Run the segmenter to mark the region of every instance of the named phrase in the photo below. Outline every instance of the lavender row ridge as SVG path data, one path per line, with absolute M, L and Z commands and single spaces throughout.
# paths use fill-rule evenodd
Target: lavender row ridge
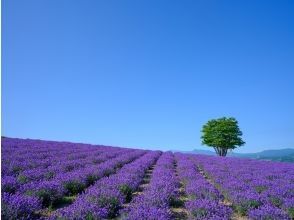
M 179 178 L 184 187 L 188 199 L 185 203 L 185 207 L 189 212 L 188 219 L 195 219 L 199 220 L 204 219 L 229 219 L 232 214 L 231 208 L 224 206 L 221 202 L 223 199 L 223 197 L 213 185 L 212 185 L 199 173 L 195 164 L 190 158 L 190 156 L 178 153 L 176 155 Z
M 88 168 L 91 166 L 95 167 L 101 163 L 113 158 L 125 152 L 125 151 L 121 150 L 115 150 L 107 152 L 100 154 L 94 158 L 90 155 L 86 158 L 88 161 L 78 159 L 76 163 L 72 163 L 72 161 L 63 161 L 56 165 L 49 166 L 46 168 L 38 168 L 26 170 L 22 172 L 17 176 L 2 176 L 2 191 L 7 192 L 14 193 L 17 189 L 26 184 L 33 182 L 48 181 L 58 177 L 60 178 L 63 176 L 68 175 L 79 172 L 83 173 L 83 170 Z M 13 186 L 12 188 L 6 186 Z
M 170 152 L 166 152 L 160 157 L 155 166 L 152 174 L 151 179 L 149 184 L 142 194 L 134 198 L 129 207 L 124 210 L 125 218 L 129 220 L 142 219 L 148 220 L 155 219 L 172 219 L 172 214 L 170 210 L 170 206 L 176 199 L 178 195 L 177 190 L 179 184 L 175 174 L 174 164 L 175 162 L 174 155 Z
M 294 218 L 294 170 L 292 164 L 282 163 L 276 163 L 252 160 L 247 160 L 228 158 L 214 158 L 213 162 L 206 156 L 198 155 L 193 157 L 197 163 L 222 191 L 228 200 L 231 201 L 234 209 L 240 216 L 247 216 L 251 219 L 265 219 L 269 218 L 274 219 L 287 219 Z
M 23 186 L 20 190 L 16 195 L 5 193 L 6 199 L 5 201 L 2 194 L 2 201 L 6 210 L 14 210 L 15 212 L 19 212 L 22 218 L 22 210 L 29 204 L 25 203 L 33 198 L 37 199 L 41 207 L 47 207 L 52 205 L 56 202 L 63 198 L 68 192 L 66 187 L 70 186 L 74 189 L 79 189 L 80 183 L 86 180 L 87 176 L 83 175 L 80 173 L 78 177 L 84 178 L 83 179 L 79 179 L 74 176 L 70 176 L 65 180 L 75 180 L 71 182 L 67 182 L 62 179 L 58 179 L 49 181 L 45 181 L 37 182 Z M 96 172 L 97 176 L 96 177 L 97 179 L 101 178 L 106 175 L 110 175 L 125 164 L 128 163 L 146 153 L 145 151 L 139 150 L 133 150 L 133 152 L 123 154 L 114 159 L 108 160 L 100 165 L 100 166 L 93 170 L 88 170 L 91 175 Z M 30 215 L 34 214 L 37 210 L 26 210 Z M 23 203 L 17 203 L 17 201 L 23 201 Z M 8 199 L 13 198 L 15 199 Z M 20 206 L 18 205 L 23 204 Z
M 144 176 L 146 170 L 155 163 L 161 152 L 149 152 L 131 163 L 126 165 L 115 174 L 101 179 L 79 196 L 73 204 L 63 209 L 58 210 L 55 214 L 50 217 L 50 219 L 87 219 L 85 218 L 91 219 L 112 218 L 117 215 L 124 202 L 131 200 L 132 193 L 137 190 L 138 187 Z
M 75 143 L 11 138 L 2 137 L 1 160 L 1 219 L 14 220 L 20 219 L 45 220 L 107 220 L 198 220 L 287 220 L 294 219 L 294 164 L 286 163 L 224 157 L 219 157 L 191 154 L 142 150 L 127 148 Z

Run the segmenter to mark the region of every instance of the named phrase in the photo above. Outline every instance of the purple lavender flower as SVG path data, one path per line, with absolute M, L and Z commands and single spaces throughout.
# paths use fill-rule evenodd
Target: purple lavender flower
M 60 209 L 53 214 L 49 219 L 52 220 L 62 219 L 73 220 L 94 219 L 96 220 L 103 219 L 107 218 L 108 214 L 108 212 L 107 208 L 102 207 L 98 207 L 93 203 L 88 203 L 82 200 L 77 200 L 76 202 L 67 208 L 64 208 Z
M 128 189 L 135 190 L 139 185 L 144 175 L 145 170 L 152 164 L 159 155 L 159 152 L 150 152 L 145 154 L 137 159 L 136 158 L 143 153 L 134 152 L 134 154 L 122 155 L 121 160 L 126 162 L 136 159 L 132 162 L 123 166 L 117 173 L 109 176 L 104 177 L 96 182 L 95 184 L 86 189 L 84 193 L 80 194 L 75 202 L 71 205 L 67 207 L 56 212 L 54 215 L 56 218 L 61 217 L 68 219 L 77 219 L 81 218 L 98 219 L 105 218 L 105 214 L 109 218 L 115 217 L 119 213 L 119 209 L 123 206 L 122 205 L 126 200 L 128 195 L 124 194 L 127 191 L 122 191 L 121 186 L 127 186 Z M 108 168 L 110 164 L 112 168 L 115 165 L 117 160 L 113 160 L 112 163 L 108 163 Z M 94 215 L 91 210 L 98 210 Z M 89 209 L 82 209 L 88 206 L 93 208 Z
M 288 213 L 291 218 L 294 219 L 294 197 L 290 198 L 284 198 L 283 208 L 286 210 L 287 210 Z
M 137 220 L 141 219 L 148 220 L 167 220 L 172 219 L 172 214 L 168 207 L 160 207 L 162 208 L 151 206 L 146 205 L 144 206 L 139 206 L 135 209 L 132 209 L 127 217 L 128 220 Z
M 174 164 L 174 155 L 170 152 L 166 152 L 159 158 L 153 171 L 149 185 L 146 189 L 143 194 L 137 197 L 131 202 L 130 207 L 124 210 L 124 213 L 128 216 L 127 219 L 145 219 L 149 220 L 156 219 L 170 219 L 172 214 L 168 210 L 169 206 L 177 195 L 177 189 L 179 185 L 178 180 L 175 175 Z M 148 215 L 148 210 L 150 211 L 150 215 Z M 158 216 L 158 218 L 155 217 Z
M 64 208 L 58 208 L 48 219 L 70 219 L 74 220 L 91 219 L 102 219 L 116 217 L 121 209 L 122 216 L 128 219 L 172 219 L 171 206 L 184 203 L 178 200 L 180 193 L 184 193 L 189 201 L 184 204 L 189 211 L 189 217 L 193 219 L 229 219 L 232 212 L 231 208 L 223 205 L 221 201 L 225 198 L 231 202 L 236 211 L 252 219 L 285 219 L 294 218 L 294 164 L 231 158 L 222 158 L 197 155 L 174 154 L 170 152 L 162 153 L 106 146 L 96 146 L 85 144 L 78 144 L 63 142 L 2 138 L 2 167 L 1 171 L 2 179 L 2 219 L 35 219 L 37 213 L 41 214 L 40 208 L 47 208 L 55 205 L 66 195 L 77 195 L 76 201 Z M 156 162 L 149 184 L 140 195 L 134 197 L 133 193 L 137 191 L 144 178 L 146 171 Z M 129 207 L 122 210 L 125 202 L 130 202 Z M 182 184 L 182 191 L 178 190 Z
M 193 219 L 214 219 L 218 218 L 229 219 L 229 218 L 232 213 L 232 209 L 226 206 L 219 204 L 216 202 L 212 200 L 206 199 L 197 199 L 199 200 L 195 200 L 189 201 L 185 203 L 185 207 L 189 210 L 192 216 L 190 217 Z
M 40 200 L 34 197 L 18 194 L 11 194 L 3 192 L 2 199 L 1 215 L 3 219 L 32 219 L 34 215 L 34 213 L 40 209 L 41 208 L 41 204 Z
M 266 205 L 262 206 L 257 209 L 250 210 L 248 216 L 253 220 L 278 220 L 276 219 L 283 220 L 290 220 L 290 217 L 282 210 L 278 208 L 269 205 Z
M 27 195 L 33 196 L 39 198 L 42 202 L 43 205 L 47 207 L 48 206 L 52 205 L 63 197 L 64 193 L 64 189 L 58 182 L 52 181 L 44 181 L 40 182 L 32 182 L 22 186 L 21 191 L 22 192 Z
M 3 178 L 2 176 L 1 183 L 1 188 L 2 192 L 14 193 L 19 187 L 19 183 L 18 183 L 16 178 L 12 176 L 4 176 Z

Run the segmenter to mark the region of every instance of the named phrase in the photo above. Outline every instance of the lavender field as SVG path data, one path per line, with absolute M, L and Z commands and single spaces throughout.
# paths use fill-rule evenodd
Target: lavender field
M 1 193 L 2 208 L 1 213 L 2 219 L 88 219 L 124 219 L 137 220 L 144 219 L 148 220 L 185 219 L 294 219 L 294 164 L 208 156 L 156 151 L 150 151 L 106 146 L 47 141 L 2 138 L 2 146 Z

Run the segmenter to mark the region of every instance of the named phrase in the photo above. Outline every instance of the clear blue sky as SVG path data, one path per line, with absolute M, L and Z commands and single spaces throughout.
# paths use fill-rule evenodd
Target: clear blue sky
M 200 144 L 201 126 L 209 119 L 225 116 L 233 116 L 237 118 L 247 144 L 237 151 L 242 152 L 252 152 L 268 149 L 294 147 L 294 1 L 251 1 L 245 0 L 241 1 L 182 1 L 158 0 L 138 1 L 88 0 L 84 1 L 60 0 L 2 0 L 2 135 L 15 137 L 73 141 L 166 150 L 168 149 L 191 150 L 195 148 L 206 149 Z

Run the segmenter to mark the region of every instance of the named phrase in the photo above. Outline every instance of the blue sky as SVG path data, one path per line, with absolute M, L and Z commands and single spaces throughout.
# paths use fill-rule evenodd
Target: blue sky
M 201 145 L 200 131 L 203 124 L 210 119 L 225 116 L 237 117 L 246 145 L 238 149 L 237 152 L 254 152 L 266 149 L 294 147 L 294 11 L 294 1 L 176 1 L 158 0 L 138 1 L 88 0 L 84 1 L 60 0 L 2 0 L 2 135 L 14 137 L 61 140 L 165 150 L 171 149 L 178 150 L 207 149 Z

